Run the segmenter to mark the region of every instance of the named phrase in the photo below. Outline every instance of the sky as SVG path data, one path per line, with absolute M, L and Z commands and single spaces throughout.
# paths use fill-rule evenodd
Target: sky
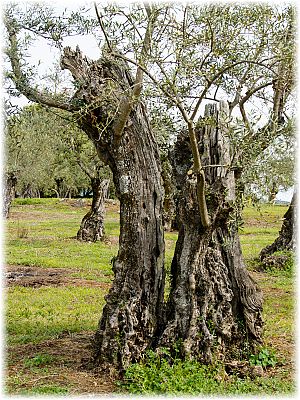
M 291 202 L 292 197 L 294 192 L 294 187 L 292 187 L 287 190 L 281 189 L 277 194 L 275 200 L 283 201 L 287 202 Z

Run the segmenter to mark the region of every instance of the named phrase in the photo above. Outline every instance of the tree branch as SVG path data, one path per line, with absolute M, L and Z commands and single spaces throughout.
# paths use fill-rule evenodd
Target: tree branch
M 90 171 L 82 162 L 79 155 L 77 153 L 76 158 L 76 160 L 78 165 L 81 169 L 88 177 L 91 181 L 94 177 Z
M 94 6 L 96 14 L 99 24 L 100 27 L 103 34 L 105 38 L 105 40 L 110 51 L 111 52 L 112 52 L 112 48 L 110 42 L 108 38 L 108 36 L 104 28 L 101 17 L 98 11 L 98 9 L 96 3 L 97 2 L 94 2 Z
M 191 120 L 194 120 L 201 104 L 209 89 L 212 85 L 212 84 L 229 70 L 234 67 L 243 64 L 247 63 L 261 66 L 267 69 L 271 69 L 272 71 L 271 67 L 268 66 L 262 63 L 266 60 L 263 60 L 261 62 L 248 60 L 242 60 L 235 63 L 229 65 L 223 68 L 210 79 L 209 80 L 206 86 L 203 90 L 199 97 L 199 99 L 190 117 Z
M 130 113 L 134 105 L 138 100 L 141 94 L 143 85 L 143 79 L 145 70 L 146 62 L 151 45 L 151 40 L 155 21 L 157 17 L 148 4 L 144 4 L 145 9 L 148 17 L 148 22 L 144 38 L 141 52 L 138 60 L 136 73 L 135 82 L 133 86 L 132 92 L 129 97 L 125 96 L 122 98 L 120 106 L 120 113 L 113 126 L 113 129 L 117 142 L 121 139 L 122 135 Z
M 263 89 L 264 88 L 273 84 L 273 80 L 272 82 L 267 82 L 260 85 L 252 89 L 247 91 L 245 95 L 238 103 L 244 105 L 246 101 L 248 101 L 249 98 L 258 91 Z
M 213 51 L 214 45 L 214 33 L 211 24 L 209 20 L 207 20 L 207 21 L 209 28 L 211 37 L 210 38 L 210 49 L 208 53 L 205 56 L 200 65 L 199 70 L 201 71 L 203 67 L 205 62 Z
M 6 52 L 9 58 L 11 65 L 12 69 L 12 73 L 11 77 L 18 91 L 25 96 L 30 100 L 36 103 L 39 103 L 47 106 L 65 110 L 68 111 L 75 111 L 80 109 L 77 107 L 72 103 L 71 99 L 58 99 L 58 98 L 42 92 L 37 89 L 32 87 L 28 79 L 22 70 L 20 58 L 18 52 L 18 48 L 17 33 L 13 27 L 13 23 L 6 18 L 4 18 L 5 25 L 8 33 L 8 39 L 10 47 Z

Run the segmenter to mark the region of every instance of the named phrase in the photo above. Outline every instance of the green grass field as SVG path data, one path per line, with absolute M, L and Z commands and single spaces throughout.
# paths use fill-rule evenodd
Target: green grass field
M 248 207 L 244 211 L 244 225 L 240 233 L 242 246 L 246 264 L 264 292 L 265 346 L 275 352 L 278 362 L 275 367 L 269 368 L 264 376 L 250 380 L 237 378 L 227 382 L 219 379 L 220 371 L 206 369 L 196 364 L 176 362 L 176 374 L 172 378 L 167 367 L 158 369 L 157 360 L 153 359 L 150 370 L 140 364 L 134 372 L 141 380 L 128 380 L 128 384 L 120 387 L 108 377 L 97 378 L 80 369 L 81 359 L 89 355 L 89 340 L 96 328 L 113 275 L 111 269 L 111 260 L 118 252 L 119 221 L 118 204 L 109 203 L 107 207 L 105 241 L 100 243 L 85 243 L 76 241 L 76 235 L 81 219 L 88 209 L 88 200 L 83 208 L 76 205 L 75 200 L 61 201 L 57 199 L 15 199 L 6 228 L 6 262 L 8 270 L 29 271 L 42 274 L 34 284 L 15 283 L 5 289 L 7 364 L 6 389 L 9 394 L 104 394 L 120 390 L 124 393 L 173 393 L 205 394 L 264 393 L 273 394 L 292 393 L 294 389 L 294 366 L 292 360 L 294 349 L 294 277 L 290 271 L 260 273 L 254 271 L 259 251 L 277 237 L 286 208 L 282 206 L 262 206 L 260 210 Z M 166 267 L 170 266 L 177 237 L 177 232 L 169 232 L 165 234 L 166 244 Z

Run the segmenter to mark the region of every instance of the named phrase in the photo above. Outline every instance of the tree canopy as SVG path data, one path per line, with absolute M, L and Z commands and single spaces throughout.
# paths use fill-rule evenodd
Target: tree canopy
M 111 4 L 100 6 L 93 5 L 81 6 L 79 10 L 57 9 L 49 5 L 14 5 L 6 7 L 5 16 L 10 44 L 7 53 L 11 61 L 12 71 L 8 73 L 19 90 L 35 101 L 79 113 L 84 112 L 84 106 L 70 101 L 72 92 L 80 89 L 80 82 L 73 79 L 73 87 L 59 91 L 54 84 L 49 86 L 49 76 L 42 91 L 35 86 L 34 66 L 29 65 L 26 53 L 37 38 L 41 38 L 57 48 L 61 54 L 64 41 L 70 35 L 94 35 L 100 46 L 117 62 L 126 61 L 135 75 L 137 92 L 122 94 L 112 81 L 106 90 L 106 99 L 102 98 L 102 102 L 113 104 L 110 111 L 112 121 L 116 111 L 122 109 L 123 116 L 120 120 L 118 129 L 123 130 L 126 116 L 136 98 L 142 95 L 152 111 L 152 119 L 163 130 L 161 119 L 155 117 L 158 109 L 159 116 L 163 113 L 166 126 L 178 132 L 184 126 L 190 126 L 191 141 L 195 142 L 194 129 L 207 101 L 228 101 L 230 116 L 230 138 L 235 149 L 232 158 L 232 166 L 247 164 L 247 169 L 255 167 L 260 153 L 279 137 L 290 131 L 291 121 L 295 112 L 293 105 L 294 85 L 295 21 L 295 10 L 289 5 L 252 4 L 248 5 L 230 5 L 166 4 L 146 7 L 150 23 L 144 18 L 145 8 L 139 2 L 127 5 Z M 194 168 L 197 176 L 202 177 L 201 165 L 197 149 L 194 145 Z M 112 122 L 103 120 L 103 129 Z
M 6 170 L 16 176 L 17 180 L 16 190 L 18 195 L 29 196 L 51 196 L 66 197 L 70 195 L 76 196 L 86 194 L 91 190 L 91 178 L 96 177 L 109 177 L 109 172 L 98 159 L 95 148 L 83 132 L 79 130 L 71 119 L 65 113 L 42 108 L 38 105 L 31 105 L 24 108 L 21 112 L 10 117 L 7 122 L 6 139 Z

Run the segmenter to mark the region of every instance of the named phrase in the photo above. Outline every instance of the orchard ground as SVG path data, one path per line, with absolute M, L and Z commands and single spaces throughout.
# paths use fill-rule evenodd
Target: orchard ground
M 6 336 L 6 393 L 11 394 L 64 394 L 69 395 L 122 393 L 193 394 L 230 394 L 234 393 L 269 394 L 292 394 L 295 389 L 295 340 L 294 336 L 295 316 L 295 282 L 293 269 L 260 271 L 258 257 L 260 250 L 278 236 L 286 206 L 263 205 L 259 209 L 249 206 L 244 209 L 244 225 L 241 229 L 240 234 L 244 257 L 253 278 L 258 282 L 264 293 L 264 309 L 265 329 L 262 355 L 267 349 L 276 363 L 263 368 L 262 376 L 248 376 L 242 373 L 242 364 L 231 374 L 226 373 L 225 369 L 205 368 L 194 363 L 183 363 L 178 360 L 174 363 L 171 377 L 170 366 L 159 362 L 151 353 L 145 363 L 129 371 L 126 379 L 121 383 L 112 376 L 88 371 L 82 366 L 90 353 L 90 341 L 95 331 L 112 279 L 111 260 L 117 254 L 119 229 L 119 206 L 117 201 L 107 201 L 105 222 L 106 236 L 104 242 L 92 243 L 78 242 L 75 237 L 82 218 L 90 204 L 90 200 L 28 199 L 16 199 L 13 204 L 6 230 L 6 267 L 5 271 Z M 166 267 L 169 272 L 177 236 L 177 232 L 166 232 Z M 193 378 L 187 382 L 187 375 Z

